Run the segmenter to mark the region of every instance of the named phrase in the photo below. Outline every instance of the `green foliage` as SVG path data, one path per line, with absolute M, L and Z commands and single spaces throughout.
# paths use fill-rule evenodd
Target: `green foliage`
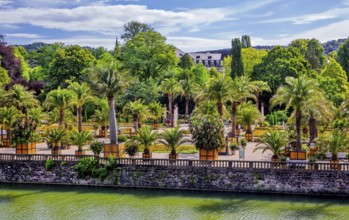
M 69 80 L 81 82 L 86 78 L 85 74 L 87 73 L 87 69 L 95 62 L 95 58 L 92 55 L 89 50 L 83 49 L 79 46 L 69 46 L 62 49 L 61 48 L 57 49 L 54 55 L 54 59 L 50 65 L 49 75 L 47 76 L 48 84 L 49 82 L 48 88 L 53 89 L 60 87 L 65 88 L 68 86 L 66 80 Z
M 244 75 L 247 76 L 251 76 L 253 71 L 254 67 L 262 62 L 262 59 L 269 53 L 265 50 L 258 50 L 251 47 L 247 47 L 249 48 L 243 48 L 242 51 L 242 60 L 244 68 Z
M 240 144 L 241 142 L 241 146 L 245 147 L 247 145 L 248 141 L 247 140 L 243 138 L 242 140 L 241 138 Z
M 269 124 L 272 125 L 281 125 L 287 121 L 288 117 L 285 110 L 276 110 L 278 111 L 273 111 L 273 112 L 267 115 L 266 114 L 266 118 Z
M 180 63 L 178 64 L 182 69 L 186 69 L 190 70 L 191 68 L 195 66 L 194 62 L 190 55 L 187 53 L 183 55 L 180 59 Z
M 77 173 L 79 178 L 84 178 L 88 176 L 90 176 L 92 177 L 96 175 L 97 174 L 95 170 L 97 170 L 99 167 L 99 161 L 92 158 L 82 158 L 79 162 L 79 163 L 74 166 L 74 169 Z
M 250 48 L 251 46 L 251 41 L 249 36 L 247 35 L 242 35 L 241 40 L 242 49 L 243 48 Z
M 123 57 L 126 66 L 130 69 L 133 75 L 138 77 L 141 79 L 153 78 L 157 78 L 161 71 L 169 69 L 170 67 L 174 67 L 178 62 L 178 59 L 175 54 L 174 47 L 165 43 L 166 39 L 165 37 L 158 33 L 153 31 L 148 31 L 139 33 L 131 39 L 127 41 L 124 52 Z
M 139 150 L 139 144 L 138 142 L 134 140 L 131 140 L 125 143 L 125 145 L 124 152 L 130 156 L 133 156 L 137 154 Z
M 95 155 L 100 155 L 101 151 L 102 152 L 104 148 L 104 143 L 99 141 L 94 141 L 90 144 L 90 148 L 94 154 Z
M 274 130 L 270 129 L 268 133 L 263 134 L 260 138 L 260 140 L 258 143 L 255 147 L 253 151 L 254 152 L 258 150 L 262 150 L 262 154 L 263 153 L 267 151 L 271 151 L 273 154 L 273 158 L 278 158 L 281 153 L 283 147 L 287 145 L 289 141 L 287 132 L 283 132 L 276 130 Z
M 293 47 L 297 48 L 309 63 L 311 65 L 312 69 L 317 70 L 319 73 L 324 64 L 325 64 L 325 60 L 324 49 L 320 42 L 316 39 L 312 38 L 313 39 L 299 39 L 293 40 L 290 44 L 291 47 Z
M 153 28 L 149 25 L 135 21 L 130 21 L 132 22 L 129 22 L 123 26 L 124 33 L 121 36 L 122 39 L 129 40 L 136 36 L 139 33 L 145 32 L 153 30 Z
M 337 62 L 341 65 L 343 69 L 346 73 L 347 74 L 347 78 L 349 78 L 349 64 L 348 59 L 349 61 L 349 37 L 339 48 L 337 52 Z
M 243 76 L 244 74 L 244 68 L 242 58 L 241 48 L 242 48 L 241 42 L 239 38 L 234 38 L 232 41 L 232 48 L 231 53 L 232 57 L 231 70 L 231 77 L 234 78 L 238 76 Z
M 72 131 L 69 136 L 70 142 L 72 144 L 78 146 L 78 150 L 81 151 L 83 146 L 88 145 L 90 143 L 94 140 L 94 138 L 92 133 L 88 131 L 80 131 L 82 132 L 76 131 Z
M 140 147 L 143 147 L 144 149 L 144 153 L 148 153 L 150 152 L 149 147 L 153 145 L 158 139 L 158 133 L 154 131 L 155 132 L 153 132 L 151 127 L 147 126 L 143 126 L 143 127 L 137 130 L 137 136 L 136 136 L 132 138 L 133 140 L 138 142 Z
M 127 137 L 124 135 L 118 135 L 118 142 L 126 142 L 127 141 Z
M 53 145 L 53 147 L 59 147 L 59 145 L 62 141 L 67 140 L 68 136 L 67 133 L 64 129 L 60 128 L 50 128 L 45 132 L 44 137 L 45 139 L 48 143 Z
M 33 121 L 29 119 L 27 122 L 23 117 L 18 117 L 14 122 L 12 126 L 11 137 L 11 142 L 16 145 L 17 144 L 19 144 L 30 143 L 34 141 L 33 139 L 33 135 L 35 132 L 37 125 L 38 124 Z
M 239 147 L 238 143 L 234 142 L 232 142 L 230 146 L 230 148 L 232 151 L 240 149 L 239 148 Z
M 348 148 L 349 144 L 349 140 L 345 132 L 337 129 L 330 134 L 331 135 L 319 137 L 317 141 L 317 144 L 322 147 L 326 149 L 327 151 L 332 153 L 332 160 L 337 160 L 338 158 L 337 153 L 342 152 L 343 152 Z
M 9 78 L 7 70 L 0 66 L 0 86 L 4 85 L 10 82 L 10 76 Z
M 255 66 L 251 76 L 253 80 L 259 80 L 267 82 L 273 92 L 275 92 L 278 87 L 284 83 L 287 76 L 297 77 L 298 75 L 307 74 L 309 75 L 311 68 L 308 62 L 307 62 L 299 51 L 299 50 L 293 47 L 288 48 L 284 48 L 277 46 L 268 52 L 268 55 L 263 58 L 263 61 Z
M 192 134 L 192 141 L 195 145 L 197 149 L 207 149 L 205 150 L 219 149 L 225 146 L 225 142 L 223 132 L 222 133 L 223 128 L 223 124 L 218 115 L 208 115 L 198 114 L 194 111 L 190 119 L 190 124 L 189 129 Z
M 259 111 L 253 104 L 249 102 L 239 106 L 237 118 L 237 122 L 246 127 L 247 128 L 246 131 L 250 132 L 252 131 L 251 127 L 255 122 L 257 119 L 261 118 L 261 115 Z
M 52 170 L 55 163 L 52 159 L 49 159 L 45 161 L 45 167 L 46 171 L 51 171 Z
M 117 105 L 121 107 L 127 104 L 128 102 L 133 101 L 140 99 L 145 103 L 143 104 L 148 104 L 157 100 L 158 100 L 159 96 L 160 96 L 157 82 L 154 80 L 148 79 L 150 80 L 138 81 L 140 80 L 135 80 L 131 82 L 127 88 L 127 93 L 125 93 L 121 94 L 119 99 Z
M 158 142 L 165 145 L 167 148 L 171 150 L 171 154 L 175 155 L 176 153 L 176 149 L 182 144 L 190 142 L 190 140 L 186 138 L 184 138 L 185 135 L 183 130 L 180 130 L 180 127 L 177 127 L 172 129 L 166 130 L 159 134 L 159 140 Z

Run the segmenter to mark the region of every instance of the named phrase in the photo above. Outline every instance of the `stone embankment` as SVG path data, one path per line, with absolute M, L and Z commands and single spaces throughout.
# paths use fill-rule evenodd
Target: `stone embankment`
M 349 196 L 349 172 L 339 172 L 335 170 L 315 170 L 289 169 L 244 169 L 209 167 L 177 167 L 153 165 L 119 165 L 109 172 L 106 178 L 102 181 L 97 178 L 79 178 L 73 167 L 78 162 L 66 162 L 56 161 L 51 171 L 45 170 L 45 161 L 0 161 L 0 182 L 13 183 L 61 184 L 72 185 L 101 186 L 148 188 L 171 189 L 196 190 L 222 191 L 237 192 L 279 193 L 282 194 L 305 194 L 328 195 Z

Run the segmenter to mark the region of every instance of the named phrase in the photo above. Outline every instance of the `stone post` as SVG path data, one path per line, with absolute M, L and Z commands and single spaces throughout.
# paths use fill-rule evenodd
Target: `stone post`
M 261 103 L 261 109 L 262 119 L 264 122 L 264 102 Z
M 176 103 L 174 110 L 173 126 L 173 127 L 177 127 L 178 113 L 178 106 Z

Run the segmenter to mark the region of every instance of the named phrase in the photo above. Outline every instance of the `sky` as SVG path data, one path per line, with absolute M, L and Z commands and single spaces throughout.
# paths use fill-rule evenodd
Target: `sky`
M 253 45 L 288 45 L 293 39 L 302 38 L 316 38 L 323 42 L 340 38 L 347 38 L 349 34 L 349 0 L 100 0 L 96 1 L 86 0 L 0 0 L 0 34 L 6 34 L 6 41 L 12 44 L 24 44 L 36 42 L 43 42 L 47 43 L 62 42 L 69 45 L 76 44 L 83 46 L 114 48 L 115 38 L 120 36 L 123 32 L 123 25 L 131 21 L 137 21 L 148 24 L 167 38 L 167 42 L 186 52 L 227 48 L 231 48 L 231 39 L 243 35 L 250 35 Z

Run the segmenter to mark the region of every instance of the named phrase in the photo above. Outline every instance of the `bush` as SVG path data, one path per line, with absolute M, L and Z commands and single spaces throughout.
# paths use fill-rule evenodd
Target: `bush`
M 310 162 L 308 163 L 315 163 L 316 159 L 313 155 L 312 157 L 310 157 L 308 161 Z
M 280 158 L 279 158 L 281 162 L 286 162 L 287 158 L 284 156 L 280 156 Z
M 103 142 L 95 141 L 90 144 L 90 149 L 93 151 L 94 155 L 99 155 L 102 151 L 104 147 L 104 143 Z
M 118 135 L 118 142 L 126 142 L 127 141 L 127 137 L 124 135 Z
M 246 139 L 241 139 L 241 144 L 244 148 L 246 146 L 248 142 L 247 141 Z
M 136 155 L 139 151 L 139 144 L 135 141 L 130 141 L 126 142 L 124 150 L 124 152 L 130 156 L 132 156 Z
M 54 161 L 51 159 L 49 159 L 45 161 L 45 169 L 48 171 L 52 170 L 54 165 Z
M 98 160 L 96 160 L 92 158 L 82 158 L 79 162 L 79 163 L 74 166 L 75 171 L 77 172 L 79 177 L 81 178 L 85 178 L 87 176 L 94 176 L 92 175 L 94 171 L 94 170 L 99 168 Z
M 320 152 L 316 154 L 316 158 L 319 160 L 324 160 L 326 158 L 326 154 L 324 152 Z
M 232 142 L 230 148 L 233 152 L 233 150 L 238 150 L 239 148 L 238 143 L 234 142 Z

